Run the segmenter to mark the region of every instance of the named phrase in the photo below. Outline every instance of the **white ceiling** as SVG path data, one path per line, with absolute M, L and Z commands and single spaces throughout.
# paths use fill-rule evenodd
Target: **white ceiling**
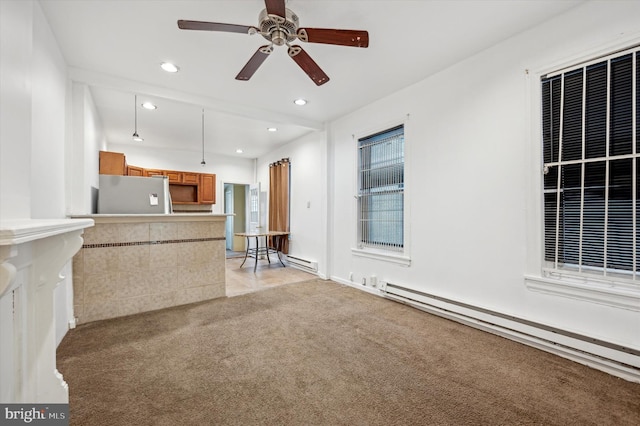
M 179 19 L 217 22 L 257 26 L 259 13 L 265 6 L 262 0 L 41 0 L 42 7 L 69 67 L 71 79 L 89 84 L 109 143 L 140 144 L 151 149 L 165 148 L 200 152 L 202 148 L 202 108 L 205 112 L 205 145 L 207 153 L 254 158 L 308 133 L 322 128 L 324 123 L 417 82 L 473 54 L 553 17 L 582 2 L 577 0 L 448 0 L 444 1 L 322 0 L 287 0 L 287 7 L 299 15 L 301 27 L 368 30 L 370 39 L 369 49 L 307 43 L 299 43 L 329 76 L 330 82 L 317 87 L 287 54 L 285 46 L 277 47 L 249 81 L 238 81 L 234 78 L 260 45 L 266 44 L 261 35 L 179 30 L 176 23 Z M 149 99 L 159 106 L 154 112 L 138 108 L 138 131 L 145 142 L 133 142 L 131 136 L 134 129 L 134 94 L 138 95 L 138 104 Z M 159 63 L 170 60 L 180 67 L 180 73 L 170 74 L 160 70 Z M 309 101 L 305 107 L 294 106 L 293 100 L 299 97 Z M 278 127 L 278 132 L 267 132 L 267 127 Z M 236 148 L 243 148 L 244 154 L 236 154 Z

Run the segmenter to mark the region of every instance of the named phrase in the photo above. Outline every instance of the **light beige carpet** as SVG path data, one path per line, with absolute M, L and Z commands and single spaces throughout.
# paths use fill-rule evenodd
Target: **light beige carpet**
M 69 332 L 58 349 L 58 366 L 70 388 L 71 425 L 501 425 L 640 425 L 640 386 L 550 354 L 329 281 L 312 280 L 249 294 L 83 325 Z

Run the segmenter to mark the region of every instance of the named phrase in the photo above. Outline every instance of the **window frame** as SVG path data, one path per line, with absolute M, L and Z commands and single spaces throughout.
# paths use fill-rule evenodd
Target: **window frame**
M 353 246 L 351 250 L 354 256 L 389 262 L 405 266 L 410 266 L 411 262 L 410 252 L 411 240 L 409 214 L 410 199 L 409 182 L 410 161 L 408 137 L 409 131 L 409 113 L 403 118 L 390 121 L 378 126 L 364 130 L 359 131 L 352 135 L 353 141 L 354 163 L 354 203 L 355 221 L 356 225 L 353 237 Z M 403 217 L 403 245 L 402 250 L 388 250 L 379 248 L 363 246 L 360 245 L 359 224 L 360 211 L 359 208 L 359 198 L 358 193 L 360 189 L 359 172 L 359 140 L 365 138 L 387 131 L 403 126 L 404 148 Z
M 548 271 L 548 263 L 545 259 L 544 222 L 544 189 L 542 117 L 542 79 L 598 63 L 610 57 L 623 55 L 640 46 L 640 39 L 636 36 L 623 41 L 618 40 L 591 51 L 576 55 L 568 60 L 535 70 L 525 70 L 525 78 L 527 82 L 527 104 L 529 108 L 530 125 L 529 156 L 527 183 L 530 195 L 526 197 L 527 227 L 527 260 L 523 283 L 529 290 L 550 295 L 564 297 L 640 312 L 640 276 L 634 280 L 621 278 L 614 274 L 607 276 L 578 273 L 569 268 L 559 271 Z M 636 134 L 637 152 L 640 152 L 640 134 Z M 635 64 L 640 67 L 640 60 Z

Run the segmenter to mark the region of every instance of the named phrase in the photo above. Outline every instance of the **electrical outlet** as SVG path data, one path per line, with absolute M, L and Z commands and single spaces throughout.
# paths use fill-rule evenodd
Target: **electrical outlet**
M 353 281 L 353 272 L 350 272 L 349 275 L 349 280 L 352 281 Z
M 364 276 L 362 279 L 362 285 L 366 286 L 366 279 Z

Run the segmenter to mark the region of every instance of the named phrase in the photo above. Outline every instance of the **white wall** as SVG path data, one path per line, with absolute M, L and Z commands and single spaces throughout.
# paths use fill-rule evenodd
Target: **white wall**
M 212 209 L 213 213 L 223 214 L 224 191 L 223 183 L 251 184 L 254 180 L 254 160 L 227 156 L 216 155 L 205 152 L 206 165 L 201 167 L 202 154 L 193 152 L 172 150 L 155 149 L 151 150 L 144 146 L 144 142 L 139 146 L 109 143 L 108 151 L 125 153 L 127 164 L 145 168 L 185 171 L 201 173 L 210 173 L 216 175 L 216 203 Z
M 33 49 L 31 84 L 32 90 L 31 169 L 31 214 L 33 218 L 61 218 L 65 216 L 65 149 L 65 107 L 67 80 L 66 64 L 59 50 L 52 32 L 40 8 L 34 6 Z
M 66 170 L 67 195 L 67 214 L 74 215 L 96 213 L 96 200 L 98 184 L 99 156 L 99 150 L 106 150 L 106 139 L 104 135 L 100 117 L 97 112 L 89 87 L 86 84 L 71 82 L 67 91 L 68 100 L 66 110 L 67 123 L 66 160 L 69 165 Z
M 269 164 L 284 158 L 289 158 L 291 163 L 290 226 L 290 241 L 289 254 L 302 258 L 318 262 L 319 275 L 323 277 L 327 275 L 326 249 L 327 237 L 326 219 L 327 211 L 326 132 L 313 132 L 257 159 L 258 180 L 261 184 L 261 191 L 266 193 L 268 200 L 269 180 Z M 264 206 L 268 212 L 268 201 Z
M 400 284 L 417 290 L 635 348 L 640 350 L 640 321 L 639 312 L 533 292 L 526 288 L 524 278 L 529 258 L 539 255 L 538 247 L 527 231 L 533 227 L 539 236 L 539 158 L 531 158 L 532 153 L 539 155 L 540 147 L 531 130 L 540 124 L 532 119 L 532 97 L 536 97 L 537 83 L 531 73 L 555 66 L 607 46 L 637 38 L 640 2 L 588 2 L 555 19 L 472 57 L 463 62 L 329 124 L 328 133 L 330 166 L 329 259 L 331 278 L 347 283 L 351 272 L 356 283 L 374 274 L 381 280 Z M 408 248 L 411 259 L 410 267 L 354 256 L 356 220 L 356 144 L 352 136 L 378 130 L 403 120 L 407 114 L 406 135 L 407 163 L 406 188 L 410 231 Z M 531 181 L 538 192 L 531 192 Z
M 32 15 L 33 6 L 31 2 L 1 1 L 0 7 L 0 161 L 0 219 L 4 220 L 31 217 L 31 175 L 31 98 L 32 94 L 31 75 L 31 64 L 33 48 L 32 33 L 33 24 Z
M 33 10 L 33 50 L 31 84 L 32 89 L 31 190 L 31 218 L 65 218 L 65 130 L 67 77 L 66 72 L 66 64 L 60 52 L 50 28 L 38 4 Z M 74 318 L 73 303 L 73 285 L 71 265 L 67 264 L 63 269 L 65 278 L 54 291 L 55 303 L 55 328 L 56 344 L 59 344 L 68 330 L 69 322 Z
M 66 64 L 38 2 L 26 1 L 4 1 L 0 1 L 0 80 L 0 219 L 57 219 L 65 217 L 66 193 L 65 178 L 66 168 L 66 128 L 68 83 L 66 71 Z M 56 339 L 59 343 L 67 330 L 69 322 L 73 317 L 71 265 L 65 265 L 65 278 L 55 290 Z

